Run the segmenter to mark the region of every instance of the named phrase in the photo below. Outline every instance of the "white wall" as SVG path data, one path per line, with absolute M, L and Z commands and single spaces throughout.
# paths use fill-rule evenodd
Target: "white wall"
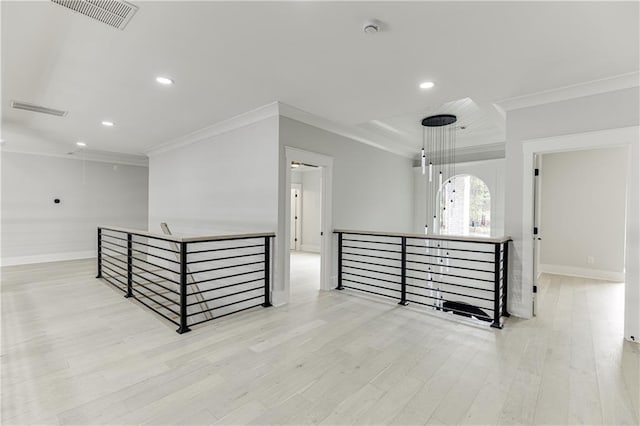
M 531 222 L 531 188 L 533 161 L 529 154 L 544 149 L 548 152 L 557 150 L 558 140 L 566 146 L 591 144 L 602 147 L 623 145 L 628 147 L 628 160 L 631 164 L 627 180 L 626 260 L 625 338 L 633 335 L 636 340 L 640 334 L 640 263 L 639 238 L 640 230 L 640 180 L 638 176 L 639 148 L 636 126 L 640 124 L 640 105 L 639 87 L 626 89 L 532 107 L 508 111 L 506 119 L 506 175 L 505 230 L 514 240 L 510 254 L 510 273 L 509 309 L 512 314 L 529 318 L 532 314 L 533 264 L 532 231 L 528 226 Z M 632 130 L 621 132 L 609 132 L 594 142 L 589 132 L 626 128 Z
M 160 232 L 159 224 L 167 221 L 174 234 L 197 235 L 212 235 L 257 232 L 275 232 L 278 212 L 278 118 L 274 116 L 255 123 L 219 134 L 206 137 L 196 142 L 163 153 L 152 155 L 149 162 L 149 226 L 151 231 Z
M 624 255 L 627 161 L 627 148 L 609 148 L 547 154 L 543 154 L 540 178 L 541 189 L 540 246 L 540 271 L 602 279 L 624 280 Z M 589 263 L 589 256 L 593 262 Z
M 126 165 L 11 152 L 2 152 L 1 186 L 2 194 L 2 265 L 9 265 L 93 257 L 96 253 L 96 228 L 102 224 L 141 229 L 147 229 L 148 167 Z M 54 204 L 55 197 L 62 201 L 58 204 Z
M 320 238 L 321 210 L 321 182 L 322 172 L 319 168 L 314 170 L 306 170 L 300 173 L 302 177 L 302 235 L 301 250 L 311 252 L 320 252 L 320 246 L 321 242 Z
M 504 159 L 488 160 L 460 163 L 456 163 L 456 175 L 468 174 L 476 176 L 485 182 L 489 189 L 491 196 L 491 237 L 504 237 L 504 183 L 505 163 Z M 412 232 L 421 234 L 424 233 L 424 229 L 426 217 L 425 213 L 426 181 L 425 176 L 421 174 L 421 167 L 414 167 L 413 171 L 414 187 L 413 197 L 414 201 L 414 219 Z M 445 181 L 450 176 L 444 176 Z
M 348 138 L 281 116 L 279 132 L 280 140 L 280 152 L 279 187 L 285 189 L 287 169 L 285 153 L 285 147 L 291 147 L 333 157 L 332 173 L 331 228 L 336 228 L 397 232 L 411 232 L 413 219 L 413 191 L 412 160 L 364 144 Z M 288 257 L 278 256 L 276 268 L 283 278 L 281 287 L 275 288 L 276 303 L 286 301 L 288 289 L 285 284 L 288 280 Z M 286 194 L 280 190 L 278 234 L 285 235 L 285 227 L 290 225 L 286 216 Z M 335 285 L 336 275 L 335 255 L 330 250 L 329 257 L 333 263 L 330 281 Z M 334 243 L 333 236 L 324 234 L 324 243 L 332 247 Z M 278 254 L 285 252 L 284 238 L 280 238 L 277 250 Z

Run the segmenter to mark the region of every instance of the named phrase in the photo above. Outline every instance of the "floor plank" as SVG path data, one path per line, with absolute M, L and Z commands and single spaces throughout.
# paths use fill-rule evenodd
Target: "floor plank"
M 638 424 L 640 348 L 622 339 L 624 284 L 548 275 L 540 279 L 539 315 L 532 320 L 508 319 L 503 330 L 479 327 L 434 315 L 414 306 L 402 307 L 391 302 L 347 291 L 319 292 L 319 256 L 307 253 L 292 254 L 292 300 L 288 306 L 266 309 L 258 308 L 195 327 L 189 334 L 177 335 L 174 326 L 93 276 L 96 268 L 92 260 L 9 267 L 2 268 L 2 346 L 0 360 L 2 387 L 2 424 L 271 424 Z

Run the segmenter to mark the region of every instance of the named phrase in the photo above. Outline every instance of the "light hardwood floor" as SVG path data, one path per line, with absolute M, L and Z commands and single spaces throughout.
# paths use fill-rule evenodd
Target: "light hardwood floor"
M 180 336 L 163 320 L 94 277 L 94 261 L 77 261 L 4 268 L 2 272 L 2 424 L 13 424 L 517 424 L 638 424 L 639 346 L 622 340 L 623 285 L 548 275 L 542 280 L 540 316 L 532 320 L 509 319 L 504 330 L 476 327 L 436 317 L 422 311 L 345 292 L 317 292 L 317 256 L 301 254 L 293 256 L 292 303 L 283 307 L 253 310 L 197 327 L 191 332 Z

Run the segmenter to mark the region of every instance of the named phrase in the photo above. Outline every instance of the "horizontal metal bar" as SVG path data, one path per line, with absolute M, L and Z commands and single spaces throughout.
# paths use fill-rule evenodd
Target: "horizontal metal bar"
M 159 265 L 149 261 L 138 258 L 133 258 L 133 260 L 145 263 L 146 264 L 153 266 L 160 269 L 161 270 L 176 274 L 180 274 L 179 268 L 176 270 Z
M 248 307 L 242 308 L 238 310 L 232 312 L 217 316 L 207 319 L 189 324 L 191 326 L 199 325 L 200 324 L 213 320 L 225 317 L 240 312 L 262 306 L 262 304 L 257 304 Z
M 344 278 L 343 277 L 343 281 L 345 281 L 363 285 L 374 287 L 391 291 L 399 292 L 400 294 L 401 290 L 399 289 L 395 289 L 387 287 L 362 282 L 355 280 Z
M 494 264 L 494 260 L 487 260 L 473 259 L 456 257 L 452 257 L 444 255 L 436 255 L 432 254 L 422 253 L 407 252 L 407 255 L 413 255 L 426 257 L 445 258 L 453 260 L 457 260 L 473 262 L 485 263 Z M 441 250 L 446 250 L 444 249 L 438 249 Z
M 489 254 L 494 255 L 494 252 L 488 251 L 483 251 L 467 249 L 452 248 L 448 247 L 446 248 L 447 250 L 458 251 L 476 253 Z M 438 247 L 419 245 L 415 245 L 407 244 L 407 247 L 416 247 L 426 249 L 426 248 L 433 249 L 445 249 L 442 247 Z M 481 243 L 484 244 L 488 244 L 486 243 Z
M 216 281 L 228 278 L 232 278 L 238 276 L 247 275 L 253 273 L 264 272 L 264 269 L 260 269 L 262 270 L 258 270 L 246 272 L 235 274 L 219 277 L 214 278 L 205 280 L 195 281 L 191 283 L 187 283 L 187 285 L 194 285 L 203 283 L 207 282 Z
M 242 246 L 225 247 L 212 249 L 205 250 L 202 250 L 188 251 L 188 254 L 194 254 L 210 252 L 229 250 L 241 249 L 245 248 L 264 247 L 264 243 L 259 244 Z
M 407 286 L 410 286 L 416 288 L 420 288 L 429 291 L 434 291 L 443 293 L 447 294 L 451 294 L 459 296 L 466 297 L 479 300 L 486 301 L 493 303 L 494 301 L 493 299 L 489 299 L 477 296 L 475 296 L 453 292 L 447 290 L 439 289 L 432 289 L 415 286 L 407 284 Z M 491 308 L 485 308 L 488 309 L 493 309 Z M 412 293 L 410 294 L 414 294 L 416 293 Z
M 106 276 L 103 276 L 103 279 L 112 286 L 126 294 L 126 285 L 125 285 L 122 287 L 121 287 L 117 284 L 111 281 L 108 277 L 108 275 L 104 275 Z
M 143 279 L 149 283 L 160 287 L 174 294 L 179 295 L 179 292 L 170 288 L 166 287 L 158 282 L 154 281 L 153 281 L 142 275 L 133 272 L 132 275 L 134 277 Z
M 173 259 L 168 259 L 157 255 L 142 251 L 132 247 L 132 251 L 156 258 L 164 260 L 169 262 L 174 263 L 179 265 L 181 263 Z
M 421 234 L 399 233 L 389 233 L 373 231 L 350 230 L 340 229 L 334 229 L 332 233 L 347 235 L 360 235 L 386 237 L 392 237 L 396 238 L 400 237 L 404 237 L 408 239 L 420 239 L 437 240 L 457 242 L 464 242 L 478 244 L 498 244 L 511 241 L 510 237 L 493 238 L 481 237 L 469 237 L 459 236 L 437 235 L 438 236 Z
M 200 294 L 231 287 L 239 285 L 246 284 L 259 281 L 263 281 L 264 277 L 260 277 L 252 280 L 243 281 L 238 283 L 229 284 L 224 286 L 212 288 L 212 289 L 203 290 L 191 293 L 188 293 L 187 296 L 190 296 Z
M 102 243 L 107 244 L 111 246 L 118 247 L 124 250 L 126 255 L 127 247 L 127 246 L 122 245 L 110 242 L 111 241 L 103 240 Z M 114 249 L 113 251 L 115 251 Z
M 106 237 L 111 238 L 122 241 L 127 242 L 127 239 L 125 238 L 121 238 L 116 236 L 103 233 L 102 233 L 101 237 Z
M 171 304 L 179 305 L 179 302 L 172 299 L 162 294 L 157 292 L 151 288 L 150 288 L 146 285 L 139 283 L 132 279 L 132 283 L 136 284 L 138 287 L 142 287 L 146 290 L 150 291 L 158 296 L 163 298 L 169 302 L 173 303 Z
M 494 273 L 494 271 L 478 269 L 474 268 L 470 268 L 459 266 L 451 265 L 447 265 L 443 263 L 433 263 L 416 261 L 407 259 L 407 263 L 412 263 L 431 266 L 440 267 L 453 268 L 472 271 L 477 272 L 490 273 L 492 276 Z M 407 268 L 407 270 L 421 271 L 422 270 L 418 270 Z
M 103 265 L 104 268 L 114 273 L 115 274 L 114 277 L 121 277 L 125 279 L 124 285 L 128 285 L 126 283 L 126 271 L 123 273 L 118 272 L 118 271 L 111 268 L 109 266 Z
M 392 276 L 401 277 L 401 274 L 398 274 L 380 271 L 375 270 L 366 268 L 362 268 L 354 266 L 348 265 L 344 265 L 343 263 L 343 268 L 349 268 L 366 271 L 371 272 L 388 275 Z M 374 264 L 380 266 L 382 265 L 376 264 Z
M 381 259 L 394 261 L 397 262 L 401 262 L 401 258 L 391 258 L 378 256 L 362 254 L 351 253 L 347 253 L 343 252 L 343 260 L 345 255 L 360 256 L 371 258 Z M 384 266 L 386 265 L 382 265 L 380 266 Z
M 259 298 L 264 298 L 264 294 L 257 296 L 230 303 L 212 308 L 206 310 L 202 310 L 197 312 L 188 314 L 187 317 L 190 317 L 195 315 L 202 314 L 206 312 L 210 312 L 214 310 L 214 309 L 217 310 L 230 306 L 245 302 Z
M 190 274 L 194 275 L 196 274 L 210 272 L 218 270 L 222 270 L 227 269 L 240 267 L 253 265 L 258 264 L 263 264 L 265 260 L 261 260 L 259 261 L 246 263 L 242 264 L 238 264 L 219 267 L 195 271 L 191 270 Z
M 379 266 L 381 267 L 395 269 L 401 270 L 401 264 L 396 265 L 398 266 L 390 265 L 384 265 L 380 263 L 361 261 L 363 260 L 348 259 L 342 258 L 343 262 L 347 261 L 352 262 L 363 264 Z M 402 274 L 397 274 L 400 275 Z
M 107 253 L 111 257 L 121 260 L 120 257 L 128 258 L 127 257 L 127 253 L 118 252 L 108 247 L 103 245 L 102 249 L 103 253 Z M 118 256 L 114 255 L 116 254 L 120 256 Z
M 492 289 L 488 289 L 477 287 L 469 286 L 441 281 L 434 280 L 430 280 L 426 278 L 422 278 L 407 276 L 408 279 L 413 279 L 428 282 L 454 286 L 458 287 L 467 288 L 472 290 L 489 292 L 493 293 L 494 291 L 492 287 Z M 412 285 L 412 286 L 421 288 L 423 288 L 412 284 L 406 284 L 408 285 Z
M 343 239 L 343 242 L 361 242 L 379 244 L 384 244 L 397 246 L 401 246 L 401 239 L 397 242 L 387 242 L 379 241 L 363 240 Z
M 155 276 L 169 282 L 179 285 L 179 282 L 176 281 L 160 275 L 155 273 L 156 272 L 149 271 L 137 265 L 133 264 L 132 263 L 133 268 L 135 268 Z
M 351 246 L 347 245 L 343 245 L 343 249 L 347 248 L 365 250 L 373 251 L 378 252 L 384 252 L 401 254 L 403 252 L 400 250 L 394 250 L 378 249 L 362 247 Z
M 168 311 L 171 312 L 177 316 L 179 316 L 179 313 L 170 308 L 169 308 L 155 299 L 154 299 L 148 295 L 138 290 L 138 289 L 134 287 L 133 286 L 132 291 L 152 301 L 156 304 Z M 149 307 L 155 311 L 157 309 Z
M 123 275 L 126 275 L 126 268 L 115 264 L 108 260 L 108 258 L 113 258 L 107 255 L 106 257 L 103 253 L 103 260 L 102 258 L 103 265 L 103 267 L 105 263 L 110 265 L 116 268 L 121 268 L 123 272 Z
M 111 278 L 113 279 L 119 284 L 126 288 L 127 285 L 126 282 L 121 282 L 123 281 L 119 280 L 117 275 L 104 274 L 109 278 Z M 122 290 L 118 285 L 108 280 L 107 280 L 109 283 L 117 287 Z
M 458 275 L 443 273 L 444 272 L 427 271 L 423 270 L 407 269 L 416 272 L 425 273 L 429 273 L 442 276 L 452 277 L 465 279 L 475 281 L 494 283 L 494 281 L 493 280 L 489 280 Z M 407 276 L 407 278 L 412 278 L 419 279 L 421 278 Z
M 138 302 L 142 304 L 152 311 L 161 316 L 172 323 L 178 326 L 180 325 L 179 323 L 172 319 L 168 316 L 155 309 L 140 299 L 136 297 L 133 298 Z
M 174 250 L 162 247 L 154 246 L 156 245 L 149 244 L 134 240 L 132 240 L 132 243 L 142 245 L 148 247 L 157 249 L 170 252 L 170 253 L 179 254 L 179 250 Z M 164 240 L 162 241 L 167 241 L 173 243 L 173 241 L 168 240 Z M 148 238 L 152 238 L 150 237 L 145 237 Z
M 414 303 L 425 306 L 431 307 L 444 313 L 449 312 L 457 312 L 464 316 L 468 317 L 469 316 L 474 316 L 475 318 L 487 321 L 491 321 L 494 320 L 490 317 L 486 316 L 475 316 L 477 315 L 470 314 L 464 311 L 460 311 L 455 309 L 447 308 L 439 307 L 432 304 L 407 299 L 408 302 Z
M 188 265 L 207 262 L 211 262 L 239 258 L 246 257 L 264 255 L 264 251 L 256 253 L 246 254 L 231 256 L 216 258 L 207 259 L 194 261 L 187 262 Z
M 394 299 L 398 299 L 398 297 L 395 297 L 381 293 L 370 290 L 362 289 L 354 287 L 343 285 L 343 288 L 355 290 L 377 295 L 388 298 Z
M 401 282 L 383 279 L 382 278 L 367 276 L 368 275 L 357 274 L 352 272 L 346 271 L 343 270 L 343 274 L 348 274 L 354 276 L 365 278 L 377 281 L 380 281 L 393 284 L 401 285 Z
M 221 299 L 252 291 L 258 290 L 262 290 L 265 288 L 262 286 L 258 287 L 257 287 L 232 293 L 225 295 L 203 300 L 198 301 L 187 304 L 187 306 L 191 306 Z

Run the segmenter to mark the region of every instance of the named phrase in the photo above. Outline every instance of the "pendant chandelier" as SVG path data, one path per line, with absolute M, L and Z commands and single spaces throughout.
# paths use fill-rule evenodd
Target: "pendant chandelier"
M 453 204 L 455 192 L 455 160 L 456 128 L 453 124 L 457 122 L 457 116 L 448 114 L 441 114 L 427 117 L 422 120 L 423 132 L 423 144 L 421 154 L 421 165 L 422 173 L 425 177 L 426 186 L 425 221 L 425 234 L 440 234 L 439 220 L 443 218 L 447 206 Z

